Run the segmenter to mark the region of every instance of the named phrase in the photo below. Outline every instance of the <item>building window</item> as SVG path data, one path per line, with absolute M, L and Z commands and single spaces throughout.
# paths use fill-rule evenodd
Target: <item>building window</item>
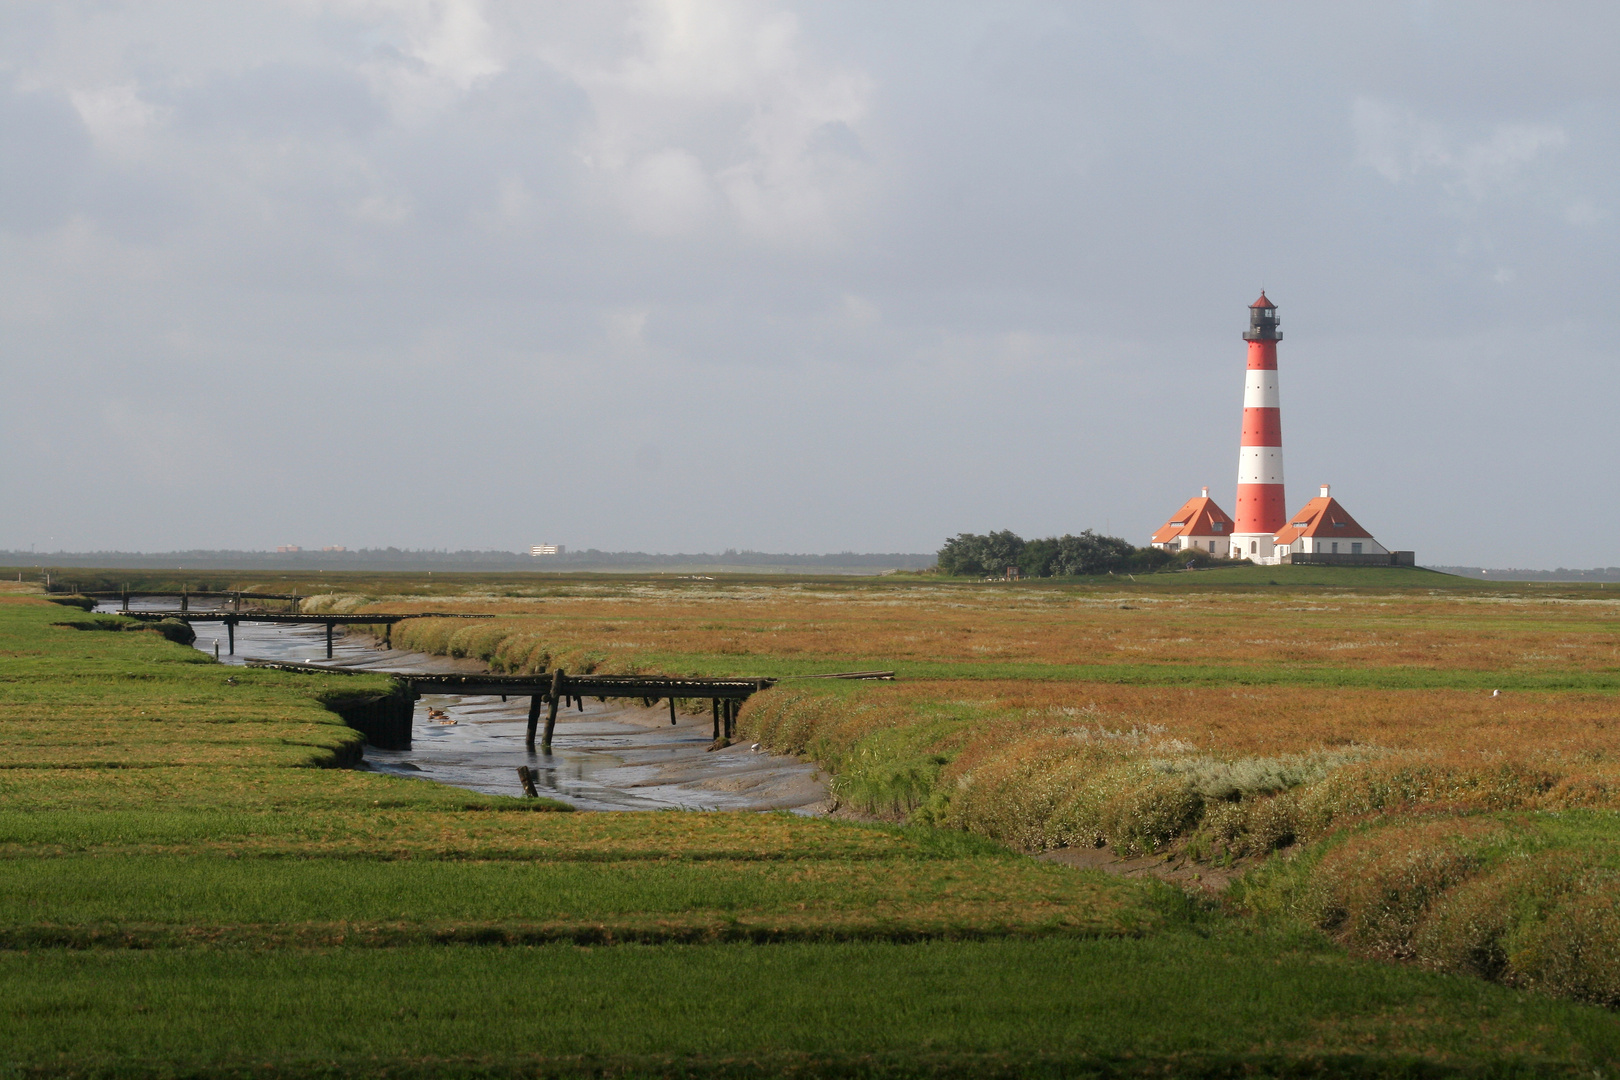
M 1333 541 L 1332 546 L 1332 554 L 1338 554 L 1338 543 Z
M 1251 541 L 1250 549 L 1250 553 L 1252 554 L 1257 552 L 1257 541 Z
M 1361 555 L 1363 550 L 1363 545 L 1359 542 L 1354 542 L 1352 545 L 1352 554 Z

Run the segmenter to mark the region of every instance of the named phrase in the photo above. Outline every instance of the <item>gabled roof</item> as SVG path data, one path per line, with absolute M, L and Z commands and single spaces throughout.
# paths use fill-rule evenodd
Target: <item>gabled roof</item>
M 1276 534 L 1274 542 L 1278 545 L 1287 545 L 1302 537 L 1333 539 L 1349 538 L 1356 539 L 1372 539 L 1372 535 L 1362 527 L 1331 496 L 1320 496 L 1311 500 L 1297 513 L 1290 518 L 1288 524 Z
M 1275 308 L 1276 305 L 1268 299 L 1263 290 L 1260 296 L 1253 304 L 1249 305 L 1251 309 L 1256 308 Z
M 1151 542 L 1155 544 L 1167 543 L 1171 539 L 1181 536 L 1229 536 L 1233 527 L 1233 520 L 1207 496 L 1201 496 L 1190 500 L 1164 525 L 1153 534 Z M 1213 528 L 1220 523 L 1221 529 Z

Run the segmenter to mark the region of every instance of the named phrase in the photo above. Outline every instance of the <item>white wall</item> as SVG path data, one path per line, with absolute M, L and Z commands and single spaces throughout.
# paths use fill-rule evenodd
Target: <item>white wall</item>
M 1173 539 L 1167 544 L 1155 546 L 1172 551 L 1183 550 L 1195 546 L 1218 557 L 1228 557 L 1230 550 L 1230 539 L 1224 535 L 1200 535 L 1202 536 L 1178 537 Z
M 1355 553 L 1352 545 L 1359 542 L 1362 546 L 1360 554 L 1387 554 L 1389 550 L 1371 538 L 1342 538 L 1335 541 L 1330 535 L 1316 538 L 1301 538 L 1286 547 L 1278 547 L 1278 554 L 1285 552 L 1313 554 L 1351 554 Z M 1338 544 L 1337 552 L 1334 551 L 1334 543 Z

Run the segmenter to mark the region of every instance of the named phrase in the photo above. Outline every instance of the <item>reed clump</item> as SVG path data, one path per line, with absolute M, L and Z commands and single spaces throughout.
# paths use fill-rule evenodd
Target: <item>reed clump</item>
M 1596 829 L 1569 830 L 1563 819 L 1542 815 L 1445 817 L 1375 824 L 1328 842 L 1297 859 L 1262 868 L 1234 889 L 1234 909 L 1296 920 L 1325 933 L 1358 956 L 1405 961 L 1436 971 L 1470 975 L 1612 1007 L 1620 1005 L 1620 848 L 1613 831 L 1613 813 L 1578 819 Z
M 424 618 L 398 622 L 390 634 L 394 648 L 482 661 L 494 672 L 514 674 L 534 674 L 559 667 L 577 674 L 606 673 L 634 673 L 639 669 L 628 658 L 616 657 L 580 641 L 559 640 L 557 636 L 524 627 L 515 627 L 507 620 L 478 621 Z
M 1450 692 L 1405 693 L 1419 719 L 1397 746 L 1362 741 L 1361 735 L 1390 734 L 1390 693 L 1371 694 L 1339 711 L 1333 744 L 1309 742 L 1310 726 L 1283 743 L 1292 695 L 1183 690 L 1086 686 L 1079 706 L 1072 686 L 954 683 L 895 686 L 784 686 L 755 697 L 743 711 L 743 729 L 772 749 L 810 756 L 836 775 L 834 791 L 845 805 L 868 814 L 957 827 L 1031 851 L 1077 846 L 1108 846 L 1122 856 L 1149 854 L 1186 839 L 1205 857 L 1224 861 L 1318 839 L 1347 824 L 1388 813 L 1620 807 L 1620 763 L 1608 748 L 1613 736 L 1595 708 L 1589 722 L 1574 708 L 1561 746 L 1504 722 L 1502 714 L 1466 709 L 1447 726 L 1438 715 Z M 1277 734 L 1272 754 L 1252 753 L 1257 731 Z

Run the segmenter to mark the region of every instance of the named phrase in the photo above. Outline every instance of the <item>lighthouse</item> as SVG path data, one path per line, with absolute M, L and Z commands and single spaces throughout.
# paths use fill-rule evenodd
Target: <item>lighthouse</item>
M 1231 540 L 1231 556 L 1270 563 L 1277 561 L 1275 536 L 1288 522 L 1284 485 L 1276 347 L 1282 337 L 1275 307 L 1263 292 L 1249 308 L 1250 326 L 1242 336 L 1248 343 L 1248 352 L 1235 519 Z

